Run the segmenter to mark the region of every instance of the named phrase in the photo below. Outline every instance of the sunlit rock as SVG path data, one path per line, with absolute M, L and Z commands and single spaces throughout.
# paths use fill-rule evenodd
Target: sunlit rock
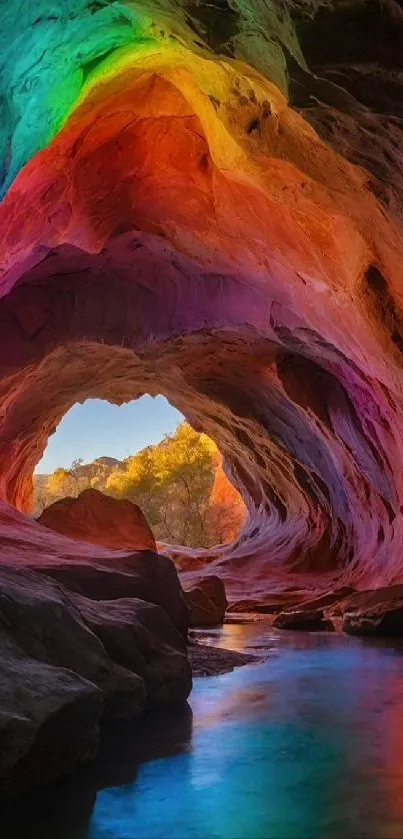
M 221 456 L 215 461 L 214 480 L 210 496 L 211 526 L 215 540 L 219 544 L 231 543 L 235 539 L 245 522 L 247 511 L 241 496 L 230 481 L 224 471 Z
M 44 510 L 38 520 L 40 524 L 74 539 L 111 548 L 135 550 L 156 550 L 156 544 L 150 528 L 140 508 L 129 500 L 123 499 L 115 499 L 95 489 L 85 489 L 77 498 L 71 497 L 61 499 L 55 502 Z

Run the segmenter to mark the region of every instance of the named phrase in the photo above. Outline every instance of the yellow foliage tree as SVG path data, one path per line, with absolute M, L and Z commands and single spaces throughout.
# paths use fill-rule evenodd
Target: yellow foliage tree
M 88 477 L 82 474 L 83 464 L 82 458 L 77 458 L 72 463 L 69 469 L 59 467 L 50 475 L 47 484 L 47 490 L 52 498 L 52 500 L 69 495 L 77 495 L 90 484 Z
M 51 496 L 57 497 L 59 496 L 68 495 L 74 479 L 71 470 L 60 467 L 55 470 L 49 477 L 47 484 L 47 489 Z
M 244 517 L 243 503 L 235 489 L 229 484 L 221 466 L 221 457 L 213 441 L 205 435 L 197 433 L 188 423 L 183 422 L 172 435 L 167 435 L 159 444 L 147 447 L 125 461 L 112 471 L 107 458 L 101 458 L 90 464 L 84 464 L 81 459 L 74 460 L 69 469 L 59 468 L 49 477 L 46 487 L 41 490 L 40 510 L 46 505 L 42 498 L 43 494 L 48 505 L 58 498 L 68 495 L 77 495 L 86 487 L 91 486 L 119 498 L 127 498 L 140 506 L 158 540 L 193 547 L 208 547 L 234 537 Z
M 168 436 L 158 445 L 148 447 L 126 461 L 126 470 L 112 473 L 106 484 L 106 491 L 116 496 L 129 498 L 141 507 L 154 531 L 156 539 L 173 541 L 190 546 L 209 546 L 208 521 L 209 509 L 208 500 L 214 478 L 213 458 L 216 451 L 215 445 L 206 435 L 195 432 L 188 423 L 182 423 L 174 434 Z

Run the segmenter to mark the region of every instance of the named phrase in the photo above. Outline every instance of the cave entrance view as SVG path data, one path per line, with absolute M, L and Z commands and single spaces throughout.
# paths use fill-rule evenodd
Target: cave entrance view
M 0 790 L 1 828 L 6 839 L 269 839 L 379 839 L 403 835 L 403 391 L 403 0 L 5 0 L 0 2 Z M 10 817 L 6 823 L 1 805 L 7 797 Z M 15 796 L 32 795 L 26 807 Z M 42 813 L 33 809 L 42 794 Z
M 209 437 L 194 430 L 180 413 L 162 396 L 152 397 L 146 395 L 120 406 L 96 398 L 74 405 L 65 415 L 49 439 L 44 455 L 35 470 L 32 515 L 42 524 L 72 538 L 119 549 L 164 549 L 167 545 L 204 549 L 227 544 L 235 539 L 246 517 L 246 510 L 240 495 L 226 477 L 218 448 Z

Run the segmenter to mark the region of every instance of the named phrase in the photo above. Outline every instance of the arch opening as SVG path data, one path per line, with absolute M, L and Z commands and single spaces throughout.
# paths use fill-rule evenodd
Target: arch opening
M 33 471 L 49 435 L 72 404 L 87 398 L 104 398 L 118 404 L 148 393 L 165 395 L 189 420 L 191 426 L 213 438 L 223 455 L 226 470 L 249 510 L 242 532 L 217 561 L 232 574 L 247 574 L 250 585 L 283 571 L 317 575 L 338 574 L 353 582 L 392 581 L 402 573 L 402 431 L 394 419 L 403 409 L 400 387 L 401 351 L 386 315 L 380 328 L 366 277 L 372 264 L 388 289 L 388 312 L 399 293 L 401 234 L 371 191 L 365 173 L 325 145 L 271 82 L 239 62 L 223 59 L 216 66 L 209 53 L 172 41 L 162 30 L 160 46 L 151 39 L 137 52 L 133 43 L 86 75 L 79 97 L 46 146 L 37 136 L 34 155 L 16 177 L 0 207 L 0 223 L 5 225 L 0 312 L 0 457 L 0 498 L 22 511 L 30 509 Z M 26 213 L 27 202 L 40 208 L 34 219 Z
M 104 400 L 87 400 L 69 410 L 48 442 L 44 455 L 34 472 L 33 516 L 42 524 L 69 536 L 119 548 L 142 548 L 143 541 L 136 542 L 135 511 L 132 506 L 139 507 L 160 550 L 166 550 L 166 543 L 193 548 L 209 548 L 233 542 L 245 519 L 245 507 L 239 494 L 228 480 L 222 467 L 222 457 L 211 439 L 194 431 L 181 414 L 172 407 L 164 397 L 151 398 L 146 395 L 120 406 L 114 406 Z M 120 536 L 118 531 L 119 509 L 122 517 L 127 510 L 127 533 Z M 100 494 L 124 503 L 107 507 L 107 502 Z M 133 515 L 134 534 L 130 541 L 130 511 Z M 146 539 L 144 545 L 154 544 Z
M 161 285 L 155 284 L 151 298 L 143 283 L 114 274 L 113 284 L 97 270 L 104 257 L 91 257 L 61 248 L 30 271 L 28 276 L 0 304 L 0 321 L 8 323 L 4 338 L 19 354 L 8 353 L 3 395 L 9 404 L 0 421 L 3 468 L 0 487 L 3 499 L 23 511 L 29 511 L 32 497 L 32 473 L 45 448 L 48 438 L 72 404 L 89 399 L 106 399 L 117 406 L 145 394 L 162 394 L 187 418 L 193 428 L 213 439 L 223 456 L 225 472 L 241 495 L 248 511 L 244 527 L 229 547 L 215 553 L 220 573 L 238 579 L 251 575 L 251 585 L 284 574 L 342 575 L 357 573 L 357 556 L 368 548 L 368 528 L 364 534 L 354 515 L 354 504 L 366 505 L 371 522 L 371 504 L 376 505 L 383 532 L 378 546 L 379 527 L 373 537 L 380 551 L 387 548 L 397 498 L 379 447 L 370 442 L 373 435 L 387 430 L 387 397 L 384 393 L 383 426 L 373 399 L 374 385 L 330 343 L 325 347 L 319 335 L 296 326 L 287 310 L 278 310 L 269 337 L 247 322 L 248 305 L 254 307 L 253 293 L 235 278 L 226 278 L 226 300 L 242 292 L 244 321 L 224 327 L 218 306 L 223 288 L 218 281 L 191 312 L 192 286 L 162 272 L 160 263 L 150 262 Z M 190 311 L 192 328 L 184 329 L 184 312 Z M 46 315 L 38 327 L 38 303 L 44 307 Z

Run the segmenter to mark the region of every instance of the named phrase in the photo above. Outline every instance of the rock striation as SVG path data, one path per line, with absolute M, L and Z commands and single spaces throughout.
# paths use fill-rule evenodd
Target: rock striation
M 73 403 L 95 396 L 120 404 L 144 393 L 165 394 L 196 428 L 214 439 L 223 455 L 225 470 L 241 493 L 248 512 L 242 529 L 230 546 L 209 553 L 209 573 L 222 578 L 233 602 L 257 600 L 290 586 L 320 594 L 343 584 L 366 590 L 402 583 L 403 576 L 403 234 L 402 92 L 403 12 L 398 0 L 337 0 L 333 2 L 234 0 L 208 5 L 187 0 L 25 2 L 10 0 L 0 10 L 0 177 L 3 198 L 0 207 L 0 562 L 33 570 L 90 599 L 137 598 L 164 608 L 175 627 L 186 632 L 183 600 L 168 596 L 179 583 L 168 559 L 152 553 L 127 554 L 69 540 L 18 514 L 30 512 L 33 470 L 56 426 Z M 64 680 L 91 718 L 83 753 L 94 749 L 99 688 L 59 673 L 53 711 L 63 713 Z M 45 685 L 53 663 L 27 664 L 24 649 L 14 670 L 40 666 Z M 196 577 L 198 557 L 193 555 L 185 573 Z M 71 764 L 79 739 L 71 739 Z M 123 606 L 114 629 L 125 621 Z
M 283 4 L 280 0 L 222 3 L 207 15 L 203 4 L 172 0 L 149 3 L 76 2 L 31 4 L 10 0 L 1 22 L 1 77 L 4 81 L 0 157 L 4 196 L 0 208 L 0 414 L 1 498 L 22 510 L 30 509 L 32 471 L 57 423 L 73 403 L 94 396 L 120 403 L 144 393 L 164 393 L 197 427 L 216 440 L 234 485 L 241 491 L 248 513 L 242 531 L 218 558 L 215 571 L 242 598 L 246 573 L 250 595 L 264 589 L 267 578 L 292 573 L 333 576 L 362 587 L 393 583 L 402 577 L 402 356 L 403 336 L 401 270 L 402 125 L 401 96 L 402 12 L 397 0 Z

